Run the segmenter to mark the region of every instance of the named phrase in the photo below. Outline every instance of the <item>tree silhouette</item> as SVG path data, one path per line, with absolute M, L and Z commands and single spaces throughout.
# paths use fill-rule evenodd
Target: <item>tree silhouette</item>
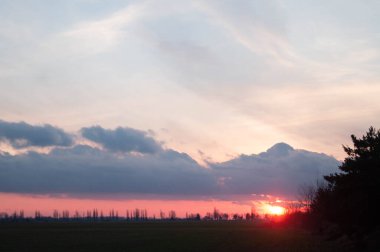
M 176 212 L 174 210 L 170 210 L 172 211 L 169 211 L 169 219 L 171 220 L 175 220 L 176 218 Z
M 352 134 L 351 137 L 354 147 L 343 146 L 344 150 L 347 154 L 347 156 L 339 168 L 341 172 L 325 176 L 328 185 L 319 188 L 311 205 L 311 210 L 320 217 L 337 224 L 346 232 L 367 231 L 379 226 L 380 221 L 377 204 L 378 199 L 380 199 L 380 131 L 370 126 L 368 131 L 361 139 Z

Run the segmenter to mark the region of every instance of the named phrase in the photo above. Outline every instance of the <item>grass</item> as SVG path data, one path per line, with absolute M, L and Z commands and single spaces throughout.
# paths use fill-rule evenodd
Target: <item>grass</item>
M 95 251 L 163 251 L 167 252 L 172 251 L 216 251 L 220 252 L 227 251 L 335 251 L 339 248 L 334 244 L 320 239 L 304 231 L 277 227 L 265 227 L 246 222 L 143 222 L 135 223 L 113 222 L 77 223 L 34 223 L 0 223 L 0 251 L 4 252 L 11 251 Z

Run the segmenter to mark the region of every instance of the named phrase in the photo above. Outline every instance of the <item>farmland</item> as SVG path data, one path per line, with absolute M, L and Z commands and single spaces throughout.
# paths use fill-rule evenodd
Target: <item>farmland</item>
M 0 223 L 0 251 L 124 251 L 246 251 L 333 251 L 338 248 L 336 244 L 324 240 L 305 231 L 278 227 L 263 226 L 249 222 L 230 221 L 226 222 L 214 222 L 210 221 L 192 222 L 171 221 L 163 222 L 85 222 L 81 223 L 75 222 L 40 222 Z

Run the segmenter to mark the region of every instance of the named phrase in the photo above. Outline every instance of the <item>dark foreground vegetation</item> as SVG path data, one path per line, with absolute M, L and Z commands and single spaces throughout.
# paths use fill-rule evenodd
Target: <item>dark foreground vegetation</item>
M 0 223 L 0 251 L 16 251 L 20 252 L 27 251 L 167 251 L 217 251 L 221 252 L 227 251 L 335 251 L 340 247 L 337 243 L 321 239 L 304 230 L 284 228 L 277 226 L 262 225 L 246 221 L 222 221 L 218 222 L 210 221 L 158 221 L 154 222 L 72 222 L 68 223 L 60 222 L 32 222 Z
M 354 147 L 343 146 L 347 156 L 339 168 L 341 172 L 325 176 L 325 183 L 320 183 L 314 188 L 305 191 L 304 197 L 307 208 L 307 212 L 295 212 L 287 216 L 287 220 L 288 224 L 300 224 L 311 229 L 320 234 L 336 240 L 345 240 L 355 245 L 357 251 L 380 251 L 380 209 L 377 204 L 380 198 L 380 131 L 370 127 L 366 134 L 359 138 L 352 134 L 351 137 Z

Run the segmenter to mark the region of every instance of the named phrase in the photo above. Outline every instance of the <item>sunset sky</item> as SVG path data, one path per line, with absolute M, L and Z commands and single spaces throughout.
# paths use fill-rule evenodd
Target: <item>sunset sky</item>
M 216 206 L 227 211 L 244 211 L 253 207 L 262 209 L 278 199 L 294 199 L 300 186 L 312 183 L 335 170 L 345 156 L 341 145 L 350 143 L 350 134 L 362 135 L 369 126 L 380 127 L 380 1 L 339 0 L 329 1 L 290 0 L 194 1 L 162 0 L 155 1 L 41 0 L 29 1 L 1 0 L 0 7 L 0 212 L 23 208 L 32 211 L 37 207 L 46 212 L 56 208 L 124 208 L 144 207 L 152 210 L 177 208 L 182 213 L 193 206 L 199 211 Z

